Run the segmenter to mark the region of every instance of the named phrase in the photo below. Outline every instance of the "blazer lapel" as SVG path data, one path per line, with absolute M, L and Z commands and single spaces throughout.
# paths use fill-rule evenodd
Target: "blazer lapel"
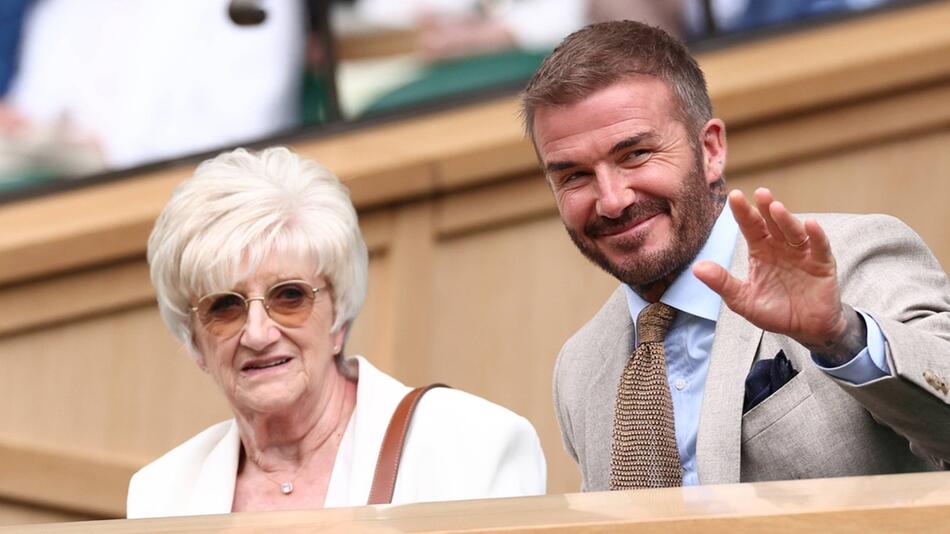
M 698 476 L 701 484 L 735 483 L 740 481 L 740 455 L 741 423 L 745 378 L 755 357 L 763 332 L 759 329 L 723 305 L 717 322 L 715 339 L 711 351 L 697 439 L 696 455 Z M 739 235 L 729 273 L 740 279 L 746 279 L 748 272 L 748 253 L 746 241 Z
M 346 432 L 353 432 L 352 451 L 338 451 L 327 495 L 325 506 L 358 506 L 366 503 L 371 489 L 380 450 L 385 432 L 400 401 L 411 389 L 376 368 L 362 356 L 357 356 L 359 375 L 357 386 L 357 401 Z M 402 476 L 397 484 L 393 500 L 407 477 Z M 347 461 L 342 461 L 344 455 L 348 455 Z
M 586 454 L 579 454 L 585 464 L 582 469 L 583 476 L 582 487 L 583 491 L 604 490 L 609 488 L 613 424 L 618 385 L 626 362 L 632 356 L 634 341 L 634 327 L 626 303 L 626 298 L 619 289 L 614 295 L 616 313 L 612 314 L 615 322 L 607 329 L 600 345 L 593 349 L 597 351 L 592 357 L 597 361 L 601 361 L 601 367 L 589 385 L 588 400 L 585 411 L 585 442 Z
M 233 504 L 237 470 L 241 444 L 237 424 L 233 419 L 227 433 L 215 446 L 204 459 L 195 483 L 187 511 L 179 515 L 225 514 L 231 512 Z

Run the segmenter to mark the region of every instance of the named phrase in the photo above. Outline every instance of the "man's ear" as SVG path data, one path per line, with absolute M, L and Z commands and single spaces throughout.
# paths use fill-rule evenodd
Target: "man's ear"
M 713 184 L 723 176 L 726 163 L 727 153 L 726 130 L 724 122 L 720 119 L 714 117 L 705 124 L 700 133 L 702 160 L 705 181 L 709 184 Z

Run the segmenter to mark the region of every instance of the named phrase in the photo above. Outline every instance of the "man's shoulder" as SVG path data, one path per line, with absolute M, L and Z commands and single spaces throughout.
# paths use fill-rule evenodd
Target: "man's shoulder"
M 623 286 L 619 286 L 591 319 L 566 341 L 561 350 L 560 358 L 578 358 L 583 359 L 595 357 L 616 344 L 618 339 L 632 333 L 632 322 Z
M 235 423 L 233 419 L 214 424 L 166 453 L 142 468 L 132 476 L 129 486 L 127 509 L 128 518 L 163 515 L 154 511 L 163 509 L 162 499 L 179 497 L 189 487 L 193 485 L 200 471 L 201 464 L 232 430 Z
M 810 213 L 800 214 L 799 219 L 815 218 L 827 235 L 839 267 L 864 263 L 869 256 L 882 254 L 894 257 L 904 254 L 931 256 L 931 252 L 920 236 L 909 226 L 897 217 L 885 214 Z
M 870 229 L 900 236 L 917 235 L 910 227 L 900 219 L 892 215 L 875 213 L 867 214 L 841 213 L 802 213 L 797 215 L 801 220 L 813 218 L 820 224 L 830 238 L 850 236 L 858 232 L 866 232 Z
M 578 401 L 586 397 L 586 390 L 591 382 L 604 366 L 615 360 L 617 355 L 628 352 L 633 343 L 633 326 L 623 285 L 615 290 L 597 313 L 582 327 L 564 343 L 556 360 L 553 374 L 555 398 L 556 404 L 574 405 Z

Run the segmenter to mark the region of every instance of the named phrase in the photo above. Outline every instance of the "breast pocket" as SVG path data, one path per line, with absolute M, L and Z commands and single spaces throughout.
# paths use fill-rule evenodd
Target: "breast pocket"
M 748 481 L 811 478 L 823 469 L 820 461 L 813 461 L 828 452 L 826 440 L 833 436 L 820 414 L 806 372 L 801 372 L 781 388 L 744 415 L 742 419 L 740 481 Z
M 812 392 L 805 373 L 800 372 L 775 392 L 743 415 L 742 422 L 741 438 L 743 443 L 754 438 L 773 425 L 778 424 L 785 418 L 791 414 L 807 399 L 811 396 Z

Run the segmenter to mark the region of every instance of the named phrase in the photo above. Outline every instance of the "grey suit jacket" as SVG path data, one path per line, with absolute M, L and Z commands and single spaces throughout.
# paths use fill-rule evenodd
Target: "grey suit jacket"
M 892 375 L 858 386 L 834 379 L 816 367 L 806 349 L 789 338 L 760 330 L 723 305 L 717 322 L 699 424 L 696 458 L 700 484 L 844 476 L 944 469 L 950 467 L 950 399 L 945 385 L 950 381 L 950 281 L 921 238 L 896 218 L 880 215 L 813 214 L 829 236 L 836 257 L 843 302 L 867 311 L 878 322 L 886 340 L 886 356 Z M 554 406 L 567 451 L 576 459 L 582 472 L 582 490 L 608 490 L 612 424 L 618 381 L 626 361 L 633 352 L 634 329 L 622 288 L 617 289 L 598 313 L 562 347 L 554 372 Z M 781 348 L 801 373 L 749 412 L 742 414 L 745 377 L 756 359 L 774 357 Z M 732 261 L 731 274 L 745 280 L 748 269 L 748 247 L 740 235 Z

